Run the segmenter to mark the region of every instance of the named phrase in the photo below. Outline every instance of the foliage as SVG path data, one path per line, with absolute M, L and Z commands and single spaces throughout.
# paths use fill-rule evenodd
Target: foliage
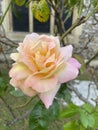
M 60 109 L 57 101 L 54 101 L 54 105 L 53 105 L 48 109 L 45 108 L 41 101 L 39 101 L 34 107 L 32 110 L 31 115 L 30 113 L 29 124 L 30 127 L 28 128 L 31 130 L 39 130 L 37 129 L 42 130 L 47 130 L 45 129 L 49 130 L 48 129 L 50 130 L 50 126 L 53 121 L 57 120 Z
M 45 0 L 40 0 L 39 2 L 35 1 L 33 2 L 32 6 L 31 10 L 32 8 L 33 15 L 38 21 L 43 22 L 47 22 L 48 18 L 49 20 L 50 11 L 48 5 Z
M 74 130 L 78 130 L 78 129 L 82 130 L 86 130 L 86 128 L 89 130 L 89 129 L 91 130 L 96 129 L 98 128 L 97 123 L 97 118 L 96 120 L 97 116 L 95 115 L 98 115 L 98 110 L 97 112 L 98 106 L 95 108 L 94 109 L 91 105 L 87 104 L 84 104 L 84 105 L 80 107 L 76 106 L 73 104 L 69 104 L 65 109 L 61 111 L 60 116 L 60 118 L 66 119 L 67 122 L 68 120 L 68 122 L 64 124 L 64 130 L 73 130 L 74 127 L 76 129 Z

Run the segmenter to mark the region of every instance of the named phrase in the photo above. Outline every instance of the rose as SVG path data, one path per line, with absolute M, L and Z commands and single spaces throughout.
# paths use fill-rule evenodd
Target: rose
M 12 52 L 11 57 L 15 62 L 12 67 L 9 73 L 10 77 L 11 77 L 10 84 L 19 89 L 25 94 L 32 97 L 33 96 L 38 95 L 47 108 L 51 105 L 56 94 L 60 87 L 61 83 L 63 83 L 71 80 L 76 78 L 79 72 L 78 69 L 79 69 L 81 65 L 80 64 L 76 59 L 72 58 L 72 53 L 73 49 L 72 45 L 69 45 L 64 47 L 60 47 L 60 42 L 58 37 L 43 35 L 39 35 L 35 33 L 34 33 L 27 35 L 24 40 L 23 43 L 20 43 L 18 49 L 17 47 L 18 53 L 13 53 Z

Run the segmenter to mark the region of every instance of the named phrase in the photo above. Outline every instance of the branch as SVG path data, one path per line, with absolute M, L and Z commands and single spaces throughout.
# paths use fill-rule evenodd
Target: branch
M 66 36 L 75 28 L 80 25 L 86 21 L 86 17 L 80 17 L 82 18 L 78 18 L 74 24 L 61 36 L 61 40 L 63 40 L 65 37 Z
M 82 95 L 78 90 L 78 89 L 70 85 L 68 85 L 68 88 L 72 91 L 77 95 L 79 99 L 88 104 L 89 104 L 94 107 L 94 106 L 91 102 L 87 100 L 88 99 L 82 96 Z
M 6 42 L 2 40 L 0 40 L 1 43 L 12 47 L 17 47 L 17 45 L 15 44 Z
M 11 107 L 10 107 L 2 96 L 0 96 L 0 98 L 4 103 L 7 108 L 11 114 L 13 118 L 17 118 L 16 117 Z
M 88 64 L 97 57 L 98 57 L 98 51 L 93 57 L 86 62 L 86 65 L 90 65 Z
M 17 118 L 12 121 L 6 123 L 6 126 L 11 126 L 24 119 L 31 113 L 32 109 L 27 111 L 23 114 L 23 115 Z
M 61 40 L 63 40 L 65 37 L 66 36 L 75 28 L 80 25 L 86 22 L 90 17 L 91 16 L 92 16 L 95 11 L 96 8 L 97 10 L 98 6 L 98 5 L 93 9 L 92 10 L 88 15 L 84 17 L 84 16 L 80 18 L 78 18 L 74 24 L 61 36 Z

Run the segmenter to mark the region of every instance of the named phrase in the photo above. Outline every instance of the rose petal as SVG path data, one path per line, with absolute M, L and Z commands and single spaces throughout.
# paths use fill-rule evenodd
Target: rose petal
M 72 53 L 73 49 L 72 45 L 67 45 L 69 46 L 62 47 L 60 50 L 62 58 L 63 56 L 65 60 L 66 61 L 70 58 L 72 57 Z
M 27 87 L 23 85 L 22 85 L 18 88 L 20 88 L 22 92 L 28 96 L 32 97 L 38 94 L 37 93 L 37 92 L 32 89 L 31 87 Z
M 14 64 L 13 65 L 13 66 L 11 70 L 9 72 L 10 77 L 12 77 L 18 80 L 24 79 L 25 78 L 31 74 L 32 73 L 28 68 L 28 67 L 21 63 L 16 63 Z
M 28 42 L 32 43 L 30 42 L 34 41 L 36 42 L 38 40 L 39 36 L 37 33 L 34 33 L 26 35 L 25 39 L 24 39 L 23 43 L 30 43 Z
M 13 53 L 10 55 L 11 59 L 13 59 L 14 61 L 18 61 L 20 56 L 20 54 L 18 53 Z
M 56 87 L 49 91 L 44 93 L 39 94 L 39 96 L 42 101 L 47 109 L 52 105 L 53 101 L 54 98 L 56 94 L 60 87 L 60 84 L 57 84 Z
M 81 65 L 75 58 L 70 58 L 68 61 L 68 63 L 72 64 L 73 66 L 79 69 L 80 69 Z
M 57 78 L 55 77 L 50 78 L 48 79 L 42 80 L 37 78 L 33 76 L 29 76 L 26 81 L 25 84 L 25 86 L 32 87 L 32 89 L 33 89 L 38 92 L 43 93 L 41 92 L 46 92 L 52 89 L 56 86 L 57 82 Z
M 60 47 L 60 41 L 58 36 L 55 36 L 55 37 L 51 35 L 50 38 L 54 41 L 52 42 L 56 42 L 55 43 L 59 49 Z
M 32 97 L 36 95 L 38 93 L 35 91 L 31 88 L 30 87 L 26 87 L 24 84 L 24 80 L 17 80 L 13 78 L 10 80 L 10 84 L 16 88 L 14 89 L 19 89 L 25 94 L 28 96 Z
M 60 83 L 68 82 L 69 81 L 75 79 L 78 75 L 79 72 L 77 68 L 76 67 L 76 66 L 71 65 L 73 64 L 67 63 L 66 64 L 64 70 L 59 73 L 58 74 L 57 76 Z
M 17 80 L 14 78 L 13 77 L 10 81 L 10 83 L 13 87 L 17 88 L 24 82 L 21 80 Z

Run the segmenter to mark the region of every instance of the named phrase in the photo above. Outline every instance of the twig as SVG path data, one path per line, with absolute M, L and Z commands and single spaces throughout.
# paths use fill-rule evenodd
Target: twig
M 23 115 L 17 118 L 12 121 L 7 122 L 6 125 L 7 126 L 11 126 L 24 119 L 31 113 L 32 109 L 27 111 L 23 114 Z
M 29 99 L 26 103 L 19 106 L 15 107 L 15 109 L 22 108 L 26 106 L 31 102 L 34 97 L 33 97 Z
M 70 85 L 68 85 L 68 88 L 75 93 L 78 97 L 78 98 L 84 102 L 89 104 L 94 107 L 94 106 L 91 102 L 87 100 L 88 99 L 82 96 L 82 95 L 78 90 L 78 89 Z
M 74 24 L 61 36 L 61 40 L 63 40 L 65 37 L 66 36 L 75 28 L 80 25 L 86 21 L 86 17 L 80 17 L 82 18 L 78 18 Z
M 93 57 L 86 62 L 86 65 L 89 65 L 91 61 L 95 59 L 97 56 L 98 58 L 98 51 Z
M 9 43 L 2 40 L 0 40 L 1 43 L 12 47 L 17 47 L 17 45 L 15 44 Z
M 86 22 L 90 17 L 91 16 L 92 16 L 95 11 L 96 8 L 97 10 L 98 6 L 97 6 L 93 9 L 92 10 L 87 16 L 84 16 L 80 18 L 78 18 L 74 24 L 61 36 L 61 40 L 63 40 L 65 37 L 66 36 L 75 28 L 80 25 Z

